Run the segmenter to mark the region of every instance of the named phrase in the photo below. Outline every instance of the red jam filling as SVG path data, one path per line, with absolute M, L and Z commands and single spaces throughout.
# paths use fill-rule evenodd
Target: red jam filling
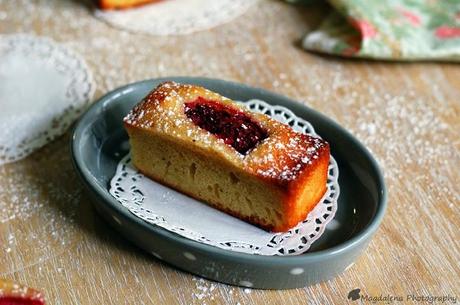
M 1 297 L 0 295 L 0 305 L 44 305 L 44 302 L 40 300 L 27 298 L 17 297 Z
M 256 146 L 260 142 L 268 136 L 267 132 L 256 122 L 244 112 L 229 106 L 224 105 L 218 102 L 206 99 L 202 97 L 198 97 L 195 101 L 185 103 L 185 115 L 192 120 L 194 124 L 208 131 L 217 137 L 222 139 L 227 144 L 231 146 L 241 154 L 245 154 Z

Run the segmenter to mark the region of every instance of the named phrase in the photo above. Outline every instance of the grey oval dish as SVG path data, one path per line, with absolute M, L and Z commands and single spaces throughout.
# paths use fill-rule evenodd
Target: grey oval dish
M 383 178 L 376 162 L 367 149 L 347 131 L 331 120 L 318 112 L 288 98 L 262 89 L 254 88 L 241 84 L 221 80 L 190 77 L 169 77 L 138 82 L 117 89 L 100 98 L 82 117 L 75 128 L 72 140 L 72 154 L 75 167 L 92 197 L 96 209 L 116 230 L 145 250 L 159 258 L 181 269 L 206 278 L 229 284 L 262 289 L 284 289 L 302 287 L 330 279 L 339 274 L 352 264 L 367 246 L 382 220 L 386 207 L 386 191 Z M 312 246 L 307 253 L 295 256 L 267 256 L 246 254 L 230 251 L 193 241 L 154 225 L 145 222 L 132 214 L 108 193 L 110 181 L 114 174 L 119 161 L 129 150 L 121 144 L 127 139 L 122 122 L 123 118 L 133 106 L 158 84 L 168 80 L 202 86 L 235 100 L 245 101 L 252 99 L 263 100 L 270 104 L 284 106 L 311 123 L 319 134 L 331 144 L 331 151 L 339 166 L 339 182 L 341 189 L 334 226 L 326 231 Z

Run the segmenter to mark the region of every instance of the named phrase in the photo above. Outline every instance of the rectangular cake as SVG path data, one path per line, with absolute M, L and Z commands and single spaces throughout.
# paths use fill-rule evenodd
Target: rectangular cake
M 152 179 L 175 189 L 208 204 L 213 207 L 269 231 L 278 232 L 287 231 L 306 218 L 307 214 L 314 208 L 326 191 L 327 174 L 330 155 L 328 143 L 321 139 L 296 132 L 289 126 L 275 120 L 266 115 L 255 113 L 223 96 L 198 86 L 167 82 L 160 85 L 146 96 L 123 120 L 129 136 L 133 164 L 141 172 Z

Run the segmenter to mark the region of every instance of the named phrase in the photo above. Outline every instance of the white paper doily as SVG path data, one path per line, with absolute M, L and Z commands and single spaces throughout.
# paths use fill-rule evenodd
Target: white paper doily
M 63 134 L 92 98 L 95 88 L 91 74 L 84 60 L 73 52 L 47 38 L 23 34 L 14 35 L 0 35 L 0 165 L 22 159 L 58 136 Z
M 99 10 L 95 10 L 95 16 L 118 28 L 134 32 L 145 33 L 155 35 L 177 35 L 186 34 L 210 28 L 229 21 L 243 14 L 254 4 L 260 0 L 165 0 L 163 1 L 125 10 L 103 11 Z
M 298 255 L 308 250 L 312 243 L 320 237 L 327 225 L 334 217 L 337 207 L 337 201 L 340 190 L 338 183 L 338 166 L 332 155 L 330 160 L 326 193 L 313 211 L 308 214 L 307 219 L 285 233 L 270 233 L 219 211 L 174 190 L 153 181 L 139 173 L 133 166 L 128 155 L 120 161 L 115 175 L 112 179 L 110 185 L 110 193 L 124 206 L 135 215 L 146 221 L 193 240 L 225 249 L 252 254 L 269 255 Z M 272 106 L 260 100 L 251 100 L 244 104 L 254 111 L 266 114 L 277 120 L 290 125 L 294 130 L 317 136 L 312 126 L 306 121 L 296 116 L 287 108 L 280 106 Z

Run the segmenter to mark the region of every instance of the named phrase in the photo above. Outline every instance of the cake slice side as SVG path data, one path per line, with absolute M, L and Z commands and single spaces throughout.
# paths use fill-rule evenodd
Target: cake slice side
M 325 193 L 327 188 L 326 182 L 327 182 L 328 171 L 330 155 L 329 150 L 329 146 L 324 146 L 324 153 L 320 153 L 318 159 L 313 162 L 311 166 L 300 174 L 299 178 L 289 184 L 288 198 L 285 204 L 286 208 L 286 219 L 283 227 L 277 228 L 281 231 L 285 231 L 299 223 L 301 221 L 305 220 L 307 216 L 315 207 L 318 204 Z
M 285 226 L 284 209 L 283 202 L 285 195 L 281 189 L 270 187 L 267 182 L 261 179 L 256 179 L 241 168 L 199 150 L 190 149 L 186 144 L 179 141 L 143 130 L 128 127 L 133 163 L 142 173 L 152 179 L 182 192 L 194 198 L 205 202 L 222 211 L 254 224 L 269 231 L 275 231 Z

